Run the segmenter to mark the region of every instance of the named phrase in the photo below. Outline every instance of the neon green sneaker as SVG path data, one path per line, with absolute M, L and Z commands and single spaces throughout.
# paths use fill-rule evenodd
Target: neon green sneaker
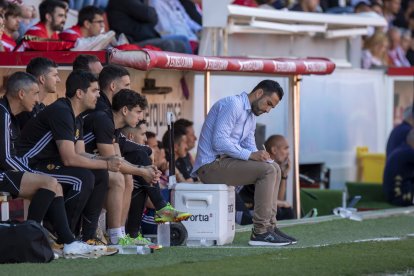
M 146 245 L 153 245 L 153 243 L 148 239 L 143 237 L 141 233 L 139 233 L 137 237 L 134 240 L 134 244 L 137 245 L 145 246 Z
M 157 211 L 154 217 L 154 219 L 156 223 L 175 222 L 179 222 L 185 220 L 191 216 L 191 214 L 186 212 L 181 212 L 177 210 L 170 205 L 170 203 L 166 203 L 168 204 L 163 208 Z
M 118 241 L 118 245 L 124 246 L 128 246 L 135 245 L 135 239 L 129 236 L 131 235 L 128 234 L 124 236 L 119 238 Z

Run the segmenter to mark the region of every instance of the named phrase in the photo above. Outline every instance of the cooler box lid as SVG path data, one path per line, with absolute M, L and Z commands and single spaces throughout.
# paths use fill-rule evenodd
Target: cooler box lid
M 230 187 L 225 184 L 202 184 L 204 183 L 196 184 L 182 183 L 178 183 L 174 185 L 173 190 L 178 191 L 228 191 Z

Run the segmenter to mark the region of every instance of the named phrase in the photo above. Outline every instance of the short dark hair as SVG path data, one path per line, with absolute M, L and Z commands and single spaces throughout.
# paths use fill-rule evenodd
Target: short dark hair
M 156 134 L 154 132 L 148 131 L 147 130 L 146 135 L 147 139 L 154 138 L 156 138 Z
M 5 0 L 0 0 L 0 8 L 1 8 L 5 10 L 6 10 L 9 4 L 9 2 Z
M 46 0 L 42 2 L 41 2 L 39 6 L 40 21 L 43 22 L 47 21 L 46 20 L 46 14 L 50 14 L 52 15 L 56 7 L 62 8 L 66 10 L 67 6 L 67 4 L 65 4 L 65 2 L 57 0 Z
M 186 133 L 181 130 L 183 129 L 180 129 L 174 128 L 173 136 L 174 144 L 179 144 L 182 138 L 182 137 L 186 135 Z M 170 143 L 169 140 L 170 132 L 168 129 L 163 136 L 162 139 L 162 143 L 163 147 L 168 154 L 169 152 L 169 147 Z
M 4 16 L 6 19 L 10 16 L 21 16 L 22 12 L 22 10 L 20 6 L 14 3 L 9 3 L 6 7 L 5 14 L 4 12 Z
M 264 93 L 264 94 L 269 96 L 276 92 L 277 96 L 278 94 L 279 100 L 282 100 L 284 93 L 282 88 L 279 84 L 278 82 L 271 80 L 262 80 L 262 81 L 258 83 L 254 89 L 253 88 L 252 93 L 259 89 L 262 89 Z
M 77 90 L 79 89 L 85 92 L 87 91 L 87 90 L 91 85 L 91 83 L 99 81 L 97 79 L 92 73 L 80 70 L 78 70 L 70 73 L 66 81 L 66 97 L 69 98 L 73 98 L 75 95 Z
M 356 11 L 361 8 L 364 7 L 369 7 L 370 9 L 371 5 L 366 2 L 365 0 L 363 0 L 359 1 L 356 5 L 355 4 L 354 11 Z
M 195 124 L 191 121 L 184 118 L 182 118 L 178 120 L 174 123 L 174 127 L 182 127 L 186 129 L 186 128 L 191 127 Z
M 116 93 L 112 99 L 112 110 L 116 112 L 118 111 L 125 106 L 130 110 L 138 106 L 142 109 L 144 110 L 147 106 L 147 101 L 145 97 L 134 91 L 129 89 L 122 89 L 117 93 Z
M 37 82 L 36 78 L 32 75 L 28 73 L 19 71 L 12 74 L 8 79 L 6 85 L 6 95 L 15 96 L 17 95 L 20 90 L 25 89 L 32 85 L 33 83 L 37 84 Z
M 85 20 L 86 21 L 92 22 L 93 21 L 96 14 L 104 16 L 104 11 L 101 9 L 97 7 L 93 6 L 84 6 L 79 12 L 78 16 L 78 20 L 77 25 L 79 26 L 83 26 Z
M 92 63 L 96 62 L 100 62 L 99 58 L 96 56 L 94 55 L 82 54 L 78 56 L 77 56 L 73 63 L 73 70 L 82 70 L 90 72 L 89 64 Z
M 31 59 L 28 65 L 27 64 L 26 72 L 29 73 L 37 78 L 42 75 L 47 74 L 50 70 L 50 68 L 57 68 L 58 66 L 54 61 L 47 58 L 41 57 L 38 57 Z
M 110 83 L 119 78 L 121 78 L 124 76 L 128 76 L 130 75 L 127 69 L 124 68 L 124 67 L 112 64 L 109 64 L 104 67 L 99 75 L 99 85 L 101 90 L 107 89 L 110 84 Z

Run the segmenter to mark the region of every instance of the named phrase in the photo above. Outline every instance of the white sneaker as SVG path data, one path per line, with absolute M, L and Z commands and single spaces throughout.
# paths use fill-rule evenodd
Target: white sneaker
M 83 258 L 97 258 L 101 256 L 101 254 L 99 254 L 99 250 L 83 242 L 77 241 L 75 241 L 69 244 L 65 244 L 63 248 L 63 254 L 64 258 L 70 259 Z
M 118 249 L 116 248 L 111 247 L 105 244 L 104 242 L 97 238 L 93 238 L 95 239 L 90 239 L 87 241 L 86 242 L 88 245 L 93 247 L 96 253 L 102 256 L 110 256 L 114 255 L 118 253 Z

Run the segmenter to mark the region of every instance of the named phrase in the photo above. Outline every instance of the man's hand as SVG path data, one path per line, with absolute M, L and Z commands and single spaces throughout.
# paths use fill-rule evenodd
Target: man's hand
M 161 175 L 161 171 L 158 170 L 156 166 L 153 165 L 142 168 L 145 170 L 144 175 L 142 175 L 142 176 L 147 183 L 154 184 L 158 182 Z
M 289 175 L 290 165 L 291 167 L 289 156 L 286 161 L 281 165 L 281 169 L 282 175 L 283 177 L 287 177 L 288 173 Z
M 114 172 L 118 172 L 120 169 L 122 162 L 123 158 L 118 156 L 113 156 L 107 159 L 107 169 L 110 171 Z
M 258 150 L 260 151 L 252 152 L 249 158 L 251 160 L 260 161 L 265 162 L 271 159 L 269 153 L 267 151 L 263 150 Z

